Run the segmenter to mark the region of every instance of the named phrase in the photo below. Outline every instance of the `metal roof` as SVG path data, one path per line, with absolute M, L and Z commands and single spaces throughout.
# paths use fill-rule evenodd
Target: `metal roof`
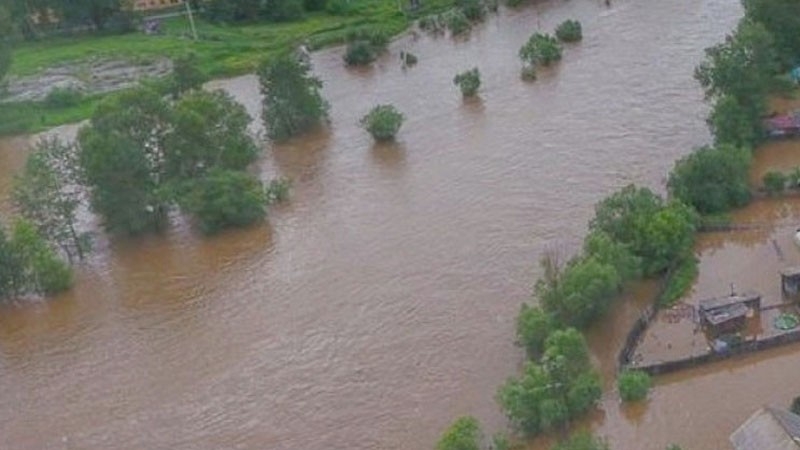
M 776 408 L 766 407 L 757 411 L 735 431 L 730 436 L 730 440 L 736 450 L 800 450 L 800 417 L 790 412 Z

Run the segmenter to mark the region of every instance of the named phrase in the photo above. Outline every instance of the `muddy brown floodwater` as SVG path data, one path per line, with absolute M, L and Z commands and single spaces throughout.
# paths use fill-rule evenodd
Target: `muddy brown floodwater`
M 368 71 L 346 71 L 338 49 L 315 54 L 313 60 L 333 109 L 331 129 L 266 150 L 260 168 L 265 179 L 279 174 L 295 179 L 292 202 L 272 211 L 268 225 L 205 239 L 179 219 L 166 235 L 121 242 L 98 240 L 96 253 L 79 270 L 76 287 L 58 299 L 0 310 L 0 449 L 168 448 L 173 449 L 431 449 L 442 429 L 457 415 L 474 414 L 492 432 L 507 425 L 493 399 L 497 385 L 519 369 L 523 353 L 512 345 L 514 322 L 520 303 L 528 299 L 543 250 L 555 247 L 567 252 L 577 250 L 596 201 L 630 181 L 660 189 L 675 159 L 708 140 L 702 95 L 691 74 L 705 47 L 720 41 L 741 15 L 739 0 L 615 0 L 610 8 L 595 0 L 554 1 L 507 12 L 475 29 L 467 41 L 408 36 L 392 45 L 391 54 Z M 592 424 L 620 450 L 661 449 L 670 440 L 697 450 L 724 448 L 728 432 L 762 402 L 800 393 L 800 379 L 788 376 L 797 358 L 788 348 L 744 363 L 719 365 L 662 379 L 647 406 L 623 411 L 610 390 Z M 517 49 L 536 29 L 550 30 L 567 17 L 584 23 L 585 42 L 567 49 L 563 62 L 532 84 L 520 82 Z M 654 289 L 646 284 L 632 288 L 608 320 L 590 333 L 595 358 L 605 374 L 612 374 L 614 357 L 627 328 Z M 408 118 L 395 145 L 376 146 L 357 125 L 358 118 L 376 103 L 393 102 Z M 0 140 L 2 210 L 8 211 L 8 181 L 24 160 L 26 139 Z M 484 81 L 479 101 L 464 102 L 451 81 L 454 73 L 479 65 Z M 255 112 L 259 94 L 252 76 L 211 83 L 228 90 Z M 408 49 L 420 58 L 418 66 L 403 71 L 397 54 Z

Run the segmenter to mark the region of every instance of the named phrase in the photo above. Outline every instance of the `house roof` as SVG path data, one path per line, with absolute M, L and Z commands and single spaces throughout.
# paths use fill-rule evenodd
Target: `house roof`
M 715 309 L 728 307 L 737 304 L 745 304 L 749 302 L 758 301 L 761 297 L 756 293 L 745 293 L 747 294 L 733 295 L 702 300 L 700 301 L 698 306 L 701 311 L 709 311 Z
M 770 407 L 764 407 L 756 412 L 735 431 L 730 436 L 730 440 L 736 450 L 800 450 L 800 417 L 788 411 Z

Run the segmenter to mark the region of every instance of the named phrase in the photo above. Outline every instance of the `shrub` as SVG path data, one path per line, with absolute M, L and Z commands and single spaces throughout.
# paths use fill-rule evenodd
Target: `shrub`
M 377 56 L 373 46 L 369 42 L 362 40 L 350 41 L 346 48 L 345 54 L 343 58 L 346 64 L 352 66 L 360 66 L 367 65 L 374 61 L 377 57 Z
M 576 42 L 582 40 L 582 27 L 580 22 L 576 20 L 566 20 L 556 27 L 555 34 L 558 39 L 563 42 Z
M 444 22 L 453 36 L 463 34 L 471 29 L 471 23 L 464 13 L 459 9 L 454 9 L 444 14 Z
M 17 263 L 23 268 L 22 277 L 25 289 L 39 294 L 50 295 L 67 290 L 72 285 L 72 272 L 70 267 L 58 257 L 41 235 L 37 231 L 33 224 L 24 220 L 20 220 L 14 226 L 10 244 Z
M 536 71 L 535 67 L 525 65 L 521 70 L 521 79 L 524 81 L 535 81 L 537 77 Z
M 182 93 L 192 90 L 201 88 L 203 83 L 208 79 L 199 68 L 199 62 L 196 54 L 191 53 L 174 59 L 172 73 L 169 79 L 169 90 L 173 97 L 177 99 Z
M 198 219 L 204 232 L 210 234 L 216 233 L 227 227 L 245 226 L 253 223 L 265 217 L 267 200 L 264 189 L 260 181 L 245 172 L 218 169 L 214 169 L 204 178 L 193 182 L 187 193 L 178 200 L 184 208 Z
M 547 66 L 552 64 L 560 60 L 562 55 L 562 49 L 556 38 L 548 34 L 534 33 L 524 45 L 519 49 L 519 55 L 523 62 L 532 67 Z
M 404 120 L 404 116 L 393 105 L 377 105 L 366 115 L 361 119 L 360 124 L 377 140 L 381 141 L 394 139 Z
M 270 181 L 265 190 L 266 194 L 267 203 L 272 204 L 282 202 L 288 199 L 291 182 L 288 178 L 277 178 Z
M 647 373 L 640 371 L 630 370 L 626 370 L 619 374 L 617 382 L 618 387 L 622 400 L 626 402 L 640 401 L 646 397 L 651 386 L 651 378 Z
M 781 172 L 775 171 L 769 171 L 763 176 L 762 180 L 765 189 L 768 195 L 775 195 L 783 192 L 786 186 L 787 180 L 787 176 Z
M 456 75 L 453 80 L 453 83 L 459 87 L 464 97 L 474 96 L 477 92 L 481 84 L 480 73 L 477 67 Z
M 482 0 L 456 0 L 456 5 L 461 11 L 467 19 L 474 21 L 478 21 L 482 20 L 485 16 L 486 12 L 486 8 Z
M 436 450 L 481 450 L 481 433 L 479 421 L 471 416 L 464 416 L 455 420 L 453 424 L 444 432 L 436 446 Z
M 58 109 L 72 107 L 78 105 L 83 98 L 83 94 L 79 89 L 69 86 L 71 87 L 56 87 L 49 91 L 44 100 L 45 105 L 50 108 Z

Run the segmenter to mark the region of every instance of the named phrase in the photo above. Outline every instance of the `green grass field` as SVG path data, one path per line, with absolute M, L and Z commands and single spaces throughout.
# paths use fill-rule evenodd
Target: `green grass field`
M 162 24 L 162 35 L 148 36 L 138 32 L 124 35 L 56 38 L 15 46 L 10 76 L 31 75 L 53 66 L 105 58 L 124 59 L 138 62 L 176 56 L 190 52 L 197 54 L 202 70 L 210 77 L 215 78 L 238 75 L 253 71 L 261 61 L 306 41 L 314 49 L 343 42 L 348 32 L 354 28 L 373 27 L 394 35 L 406 30 L 416 17 L 448 9 L 454 0 L 424 0 L 422 9 L 411 15 L 398 9 L 397 0 L 353 0 L 353 10 L 347 16 L 335 16 L 322 13 L 309 14 L 303 21 L 282 24 L 264 23 L 235 26 L 215 25 L 196 18 L 198 41 L 192 40 L 188 17 L 178 17 L 165 20 Z M 58 125 L 88 118 L 99 99 L 93 96 L 72 107 L 54 110 L 38 103 L 14 103 L 0 105 L 0 135 L 36 132 Z

